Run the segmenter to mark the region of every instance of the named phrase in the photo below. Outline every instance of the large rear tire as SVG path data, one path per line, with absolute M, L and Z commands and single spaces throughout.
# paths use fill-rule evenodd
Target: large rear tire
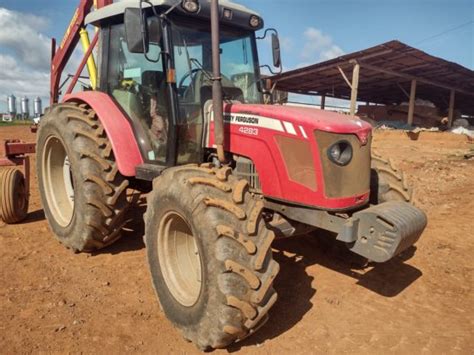
M 128 204 L 126 194 L 128 182 L 118 171 L 111 145 L 95 112 L 86 106 L 69 103 L 55 106 L 47 116 L 43 118 L 38 132 L 37 171 L 40 192 L 45 214 L 52 230 L 62 244 L 76 252 L 91 251 L 105 247 L 118 239 L 125 220 L 125 214 Z
M 154 188 L 148 199 L 148 209 L 145 216 L 145 239 L 152 281 L 161 305 L 166 315 L 182 332 L 185 338 L 193 342 L 202 350 L 224 347 L 253 333 L 267 320 L 269 310 L 278 298 L 272 283 L 279 270 L 278 264 L 273 260 L 271 246 L 274 236 L 262 219 L 263 203 L 248 192 L 248 183 L 244 180 L 239 180 L 230 174 L 231 168 L 217 169 L 207 165 L 171 168 L 154 181 Z
M 5 223 L 10 224 L 18 223 L 25 219 L 27 215 L 29 201 L 23 174 L 17 168 L 5 168 L 0 170 L 0 216 Z
M 409 185 L 405 173 L 395 165 L 391 159 L 387 159 L 373 152 L 372 154 L 371 173 L 371 184 L 370 203 L 375 204 L 379 204 L 390 201 L 403 201 L 413 203 L 414 201 L 414 194 L 413 189 Z

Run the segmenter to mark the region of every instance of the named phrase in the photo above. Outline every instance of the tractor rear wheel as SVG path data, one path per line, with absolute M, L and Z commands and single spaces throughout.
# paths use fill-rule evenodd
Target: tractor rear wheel
M 125 220 L 125 214 L 128 204 L 126 194 L 128 182 L 118 171 L 111 145 L 97 116 L 93 110 L 84 105 L 69 103 L 55 106 L 42 121 L 38 133 L 37 171 L 40 192 L 45 214 L 52 230 L 62 244 L 76 252 L 91 251 L 105 247 L 118 239 Z
M 154 188 L 148 199 L 148 209 L 145 216 L 145 239 L 149 265 L 155 290 L 165 314 L 182 332 L 185 338 L 193 342 L 202 350 L 224 347 L 253 333 L 267 320 L 269 310 L 278 298 L 273 286 L 273 282 L 279 270 L 279 265 L 273 260 L 271 246 L 275 234 L 268 230 L 262 217 L 263 203 L 249 194 L 247 181 L 232 177 L 230 168 L 217 169 L 209 165 L 194 165 L 168 169 L 154 181 Z
M 414 197 L 413 189 L 408 184 L 408 182 L 404 172 L 397 167 L 391 159 L 386 159 L 374 152 L 372 153 L 371 174 L 371 186 L 370 203 L 374 204 L 378 204 L 389 201 L 403 201 L 413 203 Z
M 18 223 L 25 219 L 27 215 L 29 201 L 23 174 L 17 168 L 6 168 L 0 170 L 0 216 L 6 224 Z

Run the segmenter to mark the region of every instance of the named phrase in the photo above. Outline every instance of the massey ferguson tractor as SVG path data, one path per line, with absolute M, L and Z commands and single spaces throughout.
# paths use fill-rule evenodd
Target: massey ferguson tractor
M 89 252 L 106 247 L 118 240 L 127 221 L 128 192 L 132 189 L 148 193 L 144 238 L 153 285 L 163 311 L 184 336 L 202 349 L 223 348 L 250 335 L 266 322 L 270 308 L 278 301 L 273 285 L 280 267 L 272 258 L 272 242 L 275 237 L 287 237 L 304 230 L 328 229 L 352 251 L 374 262 L 385 262 L 409 247 L 418 240 L 427 223 L 425 214 L 411 203 L 411 193 L 401 172 L 381 157 L 371 158 L 371 127 L 360 119 L 315 109 L 264 104 L 263 96 L 268 93 L 260 74 L 256 32 L 264 27 L 262 18 L 252 10 L 229 1 L 205 0 L 126 0 L 113 3 L 109 0 L 82 0 L 60 46 L 53 43 L 51 74 L 51 107 L 40 123 L 37 140 L 37 174 L 44 211 L 52 231 L 62 244 L 76 252 Z M 79 41 L 86 52 L 68 88 L 61 93 L 61 74 Z M 281 66 L 278 36 L 273 30 L 272 43 L 275 67 Z M 73 89 L 87 67 L 91 87 L 79 91 Z M 94 26 L 96 30 L 88 31 L 86 25 Z

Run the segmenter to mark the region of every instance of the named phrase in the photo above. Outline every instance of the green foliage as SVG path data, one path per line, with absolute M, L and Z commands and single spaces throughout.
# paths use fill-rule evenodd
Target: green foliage
M 15 120 L 11 122 L 5 122 L 0 120 L 0 127 L 13 126 L 29 126 L 33 124 L 33 121 L 27 120 Z

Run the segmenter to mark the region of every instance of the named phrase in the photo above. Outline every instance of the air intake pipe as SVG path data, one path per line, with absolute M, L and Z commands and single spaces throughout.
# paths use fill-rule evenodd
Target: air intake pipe
M 218 0 L 211 0 L 211 24 L 212 46 L 213 85 L 212 90 L 213 109 L 214 119 L 214 137 L 217 150 L 218 158 L 221 163 L 225 163 L 224 142 L 224 123 L 223 110 L 222 87 L 221 67 L 220 58 L 220 25 L 219 2 Z

